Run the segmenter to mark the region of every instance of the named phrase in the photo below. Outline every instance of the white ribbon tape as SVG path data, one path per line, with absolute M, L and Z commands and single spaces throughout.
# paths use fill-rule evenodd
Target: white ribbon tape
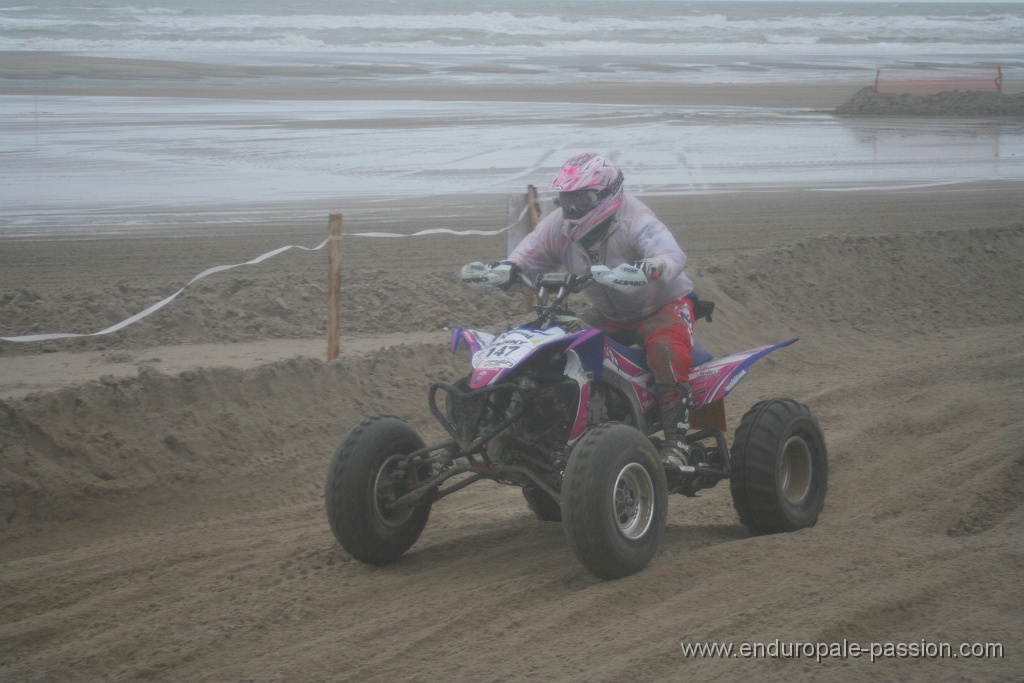
M 190 285 L 210 275 L 243 266 L 257 264 L 293 248 L 308 251 L 318 251 L 330 242 L 332 238 L 328 238 L 313 248 L 295 245 L 284 246 L 261 255 L 249 261 L 237 264 L 216 266 L 205 270 L 194 277 L 183 287 L 173 294 L 153 304 L 144 310 L 118 323 L 97 332 L 84 334 L 70 333 L 59 333 L 1 337 L 2 341 L 21 343 L 80 337 L 106 335 L 120 330 L 148 316 L 164 307 L 181 294 Z M 507 231 L 525 215 L 525 211 L 515 223 L 499 230 L 491 231 L 468 230 L 464 231 L 456 231 L 444 228 L 424 230 L 410 234 L 380 232 L 344 233 L 344 237 L 411 237 L 435 234 L 490 236 L 497 235 Z
M 216 266 L 205 270 L 194 277 L 183 287 L 173 294 L 153 304 L 144 310 L 112 326 L 91 334 L 61 333 L 31 335 L 8 337 L 0 337 L 0 340 L 12 342 L 34 342 L 77 337 L 105 335 L 115 332 L 148 316 L 167 305 L 177 297 L 189 286 L 197 281 L 210 275 L 246 265 L 254 265 L 293 248 L 309 251 L 315 251 L 324 247 L 330 240 L 324 240 L 321 244 L 313 248 L 291 245 L 279 248 L 261 255 L 249 261 L 237 264 Z
M 489 236 L 497 235 L 507 231 L 510 228 L 507 226 L 499 230 L 491 231 L 485 231 L 473 230 L 459 231 L 443 228 L 425 230 L 410 234 L 393 233 L 385 232 L 347 233 L 344 236 L 379 237 L 410 237 L 434 234 Z

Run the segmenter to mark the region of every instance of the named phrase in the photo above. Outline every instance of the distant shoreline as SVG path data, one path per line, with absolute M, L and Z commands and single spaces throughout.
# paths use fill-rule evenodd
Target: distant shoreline
M 237 66 L 194 62 L 79 56 L 57 53 L 0 52 L 0 79 L 8 80 L 0 92 L 6 95 L 173 97 L 254 100 L 376 100 L 574 102 L 621 104 L 661 104 L 829 109 L 839 106 L 866 84 L 861 82 L 739 83 L 697 83 L 588 81 L 569 83 L 458 83 L 370 81 L 364 79 L 399 73 L 389 66 L 303 67 Z
M 0 89 L 0 95 L 154 97 L 253 100 L 355 101 L 360 100 L 487 101 L 702 106 L 737 106 L 833 110 L 851 99 L 870 82 L 831 81 L 742 83 L 668 82 L 661 80 L 638 82 L 600 80 L 601 75 L 575 82 L 443 83 L 411 80 L 430 72 L 394 65 L 296 66 L 240 66 L 199 62 L 83 56 L 54 52 L 0 52 L 0 80 L 8 81 Z M 1004 80 L 1003 94 L 1024 94 L 1024 82 Z M 506 73 L 522 78 L 522 68 L 509 67 Z M 490 66 L 480 66 L 480 73 L 501 74 Z M 398 82 L 386 78 L 396 76 L 411 79 Z

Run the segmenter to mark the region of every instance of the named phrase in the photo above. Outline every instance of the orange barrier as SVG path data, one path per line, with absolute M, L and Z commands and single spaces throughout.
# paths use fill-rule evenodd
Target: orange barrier
M 1001 66 L 990 68 L 935 70 L 913 69 L 877 69 L 874 92 L 886 94 L 934 94 L 951 91 L 972 92 L 1001 92 L 1002 78 Z

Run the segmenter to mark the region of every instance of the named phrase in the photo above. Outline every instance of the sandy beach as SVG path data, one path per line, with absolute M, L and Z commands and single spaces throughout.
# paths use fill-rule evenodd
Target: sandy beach
M 31 344 L 0 343 L 0 676 L 3 680 L 388 681 L 549 681 L 802 680 L 1011 681 L 1020 677 L 1024 474 L 1024 183 L 1011 179 L 915 188 L 748 190 L 642 197 L 672 229 L 689 257 L 688 270 L 702 296 L 718 302 L 713 324 L 698 323 L 696 337 L 718 355 L 797 336 L 801 341 L 759 363 L 726 403 L 730 425 L 762 397 L 789 396 L 809 405 L 821 421 L 830 453 L 830 491 L 817 526 L 794 534 L 752 538 L 739 522 L 725 485 L 691 499 L 672 497 L 665 543 L 647 570 L 622 580 L 601 583 L 575 561 L 559 525 L 536 521 L 516 489 L 480 483 L 437 504 L 420 542 L 395 565 L 373 568 L 353 561 L 333 538 L 324 515 L 323 481 L 331 453 L 346 431 L 367 415 L 385 413 L 406 417 L 429 441 L 441 435 L 425 403 L 428 384 L 465 375 L 469 359 L 447 352 L 448 327 L 497 329 L 523 320 L 522 301 L 499 293 L 476 294 L 458 283 L 461 264 L 504 256 L 505 235 L 343 239 L 342 358 L 324 363 L 326 253 L 299 250 L 203 279 L 165 308 L 116 334 Z M 240 263 L 283 245 L 316 246 L 326 235 L 328 209 L 346 213 L 344 232 L 381 229 L 382 214 L 319 206 L 293 221 L 196 223 L 163 215 L 159 232 L 0 240 L 0 335 L 94 331 L 142 310 L 213 265 Z M 571 96 L 590 102 L 614 101 L 834 108 L 861 85 L 775 85 L 770 88 L 706 85 L 683 92 L 652 87 L 573 87 Z M 897 643 L 1000 644 L 999 657 L 687 658 L 680 642 L 778 643 Z M 96 82 L 57 86 L 35 79 L 6 93 L 226 96 L 204 83 L 153 83 L 151 76 L 195 77 L 175 66 L 140 63 L 127 84 L 103 83 L 103 61 L 6 56 L 0 65 L 10 73 L 88 71 Z M 407 234 L 430 227 L 496 230 L 507 224 L 505 195 L 469 195 L 389 203 L 387 230 Z M 511 102 L 566 93 L 516 87 L 465 86 L 457 96 Z M 373 98 L 381 91 L 338 86 L 323 97 Z M 291 91 L 260 86 L 231 97 L 295 97 Z M 410 86 L 386 91 L 389 98 L 426 98 L 426 89 Z

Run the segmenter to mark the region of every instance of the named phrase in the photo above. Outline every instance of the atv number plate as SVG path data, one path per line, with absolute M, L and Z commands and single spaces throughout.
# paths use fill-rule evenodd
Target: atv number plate
M 534 330 L 516 329 L 507 331 L 495 338 L 491 344 L 474 354 L 472 361 L 472 365 L 475 370 L 498 370 L 510 368 L 515 366 L 539 347 L 550 341 L 564 337 L 568 333 L 560 328 L 555 327 L 544 330 Z

